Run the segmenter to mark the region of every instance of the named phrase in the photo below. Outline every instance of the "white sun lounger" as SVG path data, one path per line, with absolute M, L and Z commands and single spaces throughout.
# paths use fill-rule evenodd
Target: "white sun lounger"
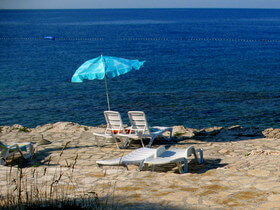
M 107 125 L 104 133 L 99 133 L 93 132 L 93 135 L 96 136 L 102 137 L 107 139 L 109 138 L 113 138 L 115 141 L 117 148 L 119 148 L 116 138 L 117 135 L 122 133 L 125 134 L 125 130 L 121 116 L 119 112 L 115 111 L 104 111 L 104 115 Z
M 164 147 L 159 148 L 156 153 L 156 157 L 151 157 L 145 160 L 144 163 L 146 165 L 150 165 L 153 167 L 153 171 L 157 165 L 162 165 L 172 163 L 176 163 L 178 167 L 179 172 L 182 173 L 186 173 L 188 170 L 188 157 L 194 156 L 196 160 L 199 164 L 203 163 L 203 153 L 202 149 L 195 149 L 194 146 L 191 146 L 185 149 L 174 148 L 167 150 L 166 151 Z
M 150 143 L 146 146 L 150 148 L 155 138 L 160 137 L 160 136 L 164 138 L 168 141 L 171 140 L 172 136 L 172 128 L 170 127 L 163 127 L 159 126 L 149 127 L 147 119 L 145 113 L 141 111 L 129 111 L 128 114 L 130 121 L 131 127 L 129 128 L 129 132 L 128 134 L 124 134 L 120 133 L 119 136 L 120 136 L 133 139 L 140 139 L 143 147 L 144 147 L 143 140 L 141 139 L 150 138 Z M 162 134 L 166 132 L 169 132 L 169 138 L 167 138 Z
M 7 158 L 18 152 L 20 153 L 21 157 L 24 157 L 22 158 L 27 159 L 33 156 L 34 152 L 33 146 L 31 142 L 25 143 L 14 143 L 11 145 L 7 145 L 1 142 L 0 143 L 0 165 L 5 165 L 6 163 Z
M 126 155 L 122 157 L 108 160 L 102 160 L 95 162 L 100 166 L 114 166 L 118 165 L 121 166 L 134 165 L 138 165 L 140 170 L 142 170 L 144 165 L 151 165 L 154 169 L 156 165 L 160 165 L 172 163 L 176 163 L 178 167 L 180 173 L 186 173 L 188 169 L 188 158 L 193 154 L 198 163 L 201 164 L 203 161 L 203 151 L 200 149 L 196 149 L 192 146 L 185 149 L 179 149 L 175 148 L 166 150 L 164 146 L 162 146 L 156 149 L 148 148 L 143 148 L 137 149 Z M 199 153 L 199 158 L 197 157 Z
M 118 165 L 127 167 L 127 165 L 138 165 L 140 170 L 142 169 L 144 162 L 146 159 L 152 157 L 156 155 L 157 149 L 147 148 L 141 148 L 137 149 L 128 154 L 118 158 L 106 160 L 102 160 L 96 161 L 97 165 L 100 166 L 118 166 Z

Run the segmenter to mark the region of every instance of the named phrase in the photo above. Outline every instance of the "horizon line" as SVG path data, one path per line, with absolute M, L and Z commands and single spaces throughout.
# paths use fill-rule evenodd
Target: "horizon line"
M 280 8 L 253 8 L 239 7 L 241 8 L 233 7 L 227 7 L 223 8 L 217 7 L 219 8 L 213 7 L 185 7 L 175 8 L 177 7 L 171 8 L 165 8 L 167 7 L 159 8 L 144 7 L 142 8 L 136 8 L 130 7 L 132 8 L 28 8 L 30 9 L 24 8 L 0 8 L 0 10 L 107 10 L 105 9 L 112 10 L 120 10 L 139 9 L 177 9 L 234 9 L 243 9 L 262 10 L 268 10 L 266 9 L 273 10 L 279 10 Z

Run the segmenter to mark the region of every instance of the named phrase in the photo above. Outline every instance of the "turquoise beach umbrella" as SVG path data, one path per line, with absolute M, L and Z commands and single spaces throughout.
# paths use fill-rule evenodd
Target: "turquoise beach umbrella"
M 80 66 L 76 71 L 72 77 L 71 81 L 76 83 L 83 82 L 84 79 L 91 80 L 97 79 L 101 80 L 104 79 L 105 81 L 106 93 L 107 98 L 108 110 L 110 110 L 110 106 L 108 90 L 107 82 L 106 78 L 112 78 L 126 73 L 134 69 L 135 70 L 139 70 L 145 61 L 134 60 L 130 60 L 122 58 L 113 57 L 107 56 L 102 56 L 102 55 L 98 57 L 87 61 Z

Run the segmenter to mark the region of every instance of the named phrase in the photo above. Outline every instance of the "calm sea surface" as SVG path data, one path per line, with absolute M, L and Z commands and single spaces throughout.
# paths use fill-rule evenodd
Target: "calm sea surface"
M 151 125 L 183 125 L 188 127 L 199 128 L 211 126 L 229 126 L 239 124 L 243 126 L 280 127 L 280 10 L 212 9 L 132 9 L 130 10 L 16 10 L 0 11 L 0 125 L 20 124 L 30 127 L 60 121 L 70 121 L 93 126 L 105 123 L 103 112 L 107 108 L 104 81 L 97 80 L 76 84 L 70 82 L 72 75 L 82 63 L 101 54 L 132 59 L 147 60 L 143 68 L 109 80 L 109 90 L 112 110 L 119 111 L 127 124 L 127 110 L 145 110 Z M 45 40 L 43 36 L 55 36 L 56 40 Z

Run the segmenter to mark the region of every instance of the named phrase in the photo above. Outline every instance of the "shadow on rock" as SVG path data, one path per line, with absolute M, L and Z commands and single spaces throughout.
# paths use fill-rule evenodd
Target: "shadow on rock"
M 228 165 L 227 163 L 221 163 L 221 159 L 205 159 L 203 163 L 202 164 L 198 164 L 193 161 L 192 160 L 189 164 L 189 168 L 194 170 L 189 172 L 191 173 L 196 173 L 201 174 L 207 172 L 207 171 L 215 169 L 224 167 Z
M 210 142 L 221 142 L 238 141 L 247 140 L 251 139 L 264 138 L 266 137 L 265 132 L 260 129 L 261 128 L 251 127 L 245 128 L 239 125 L 234 125 L 236 126 L 226 127 L 227 128 L 221 127 L 216 127 L 204 128 L 199 130 L 197 129 L 188 129 L 188 135 L 185 135 L 185 133 L 183 129 L 178 133 L 180 134 L 175 137 L 179 143 L 180 140 L 181 141 L 188 139 L 195 139 Z M 192 130 L 190 136 L 190 130 Z
M 34 156 L 34 160 L 38 163 L 36 164 L 45 165 L 43 164 L 53 165 L 59 165 L 54 163 L 50 164 L 49 161 L 48 157 L 52 157 L 50 155 L 54 152 L 60 152 L 60 154 L 58 155 L 62 156 L 64 150 L 71 150 L 76 149 L 87 148 L 98 147 L 97 145 L 81 146 L 70 146 L 68 147 L 66 142 L 66 145 L 63 147 L 54 147 L 41 149 L 36 152 Z
M 203 163 L 202 164 L 198 164 L 194 159 L 188 162 L 188 169 L 187 173 L 197 174 L 201 174 L 207 172 L 207 171 L 223 167 L 227 166 L 229 164 L 223 163 L 221 163 L 221 159 L 205 159 Z M 150 171 L 152 170 L 156 172 L 162 172 L 166 173 L 167 172 L 174 171 L 175 173 L 179 173 L 176 163 L 169 163 L 171 164 L 166 164 L 157 166 L 153 169 L 155 170 L 152 169 L 152 167 L 147 167 L 143 170 Z
M 96 193 L 93 192 L 94 197 L 92 199 L 91 196 L 84 198 L 65 198 L 54 200 L 42 200 L 24 203 L 24 202 L 16 204 L 12 204 L 8 205 L 0 206 L 2 210 L 19 209 L 60 209 L 71 209 L 69 208 L 78 209 L 86 209 L 90 210 L 93 209 L 97 210 L 102 209 L 106 210 L 107 209 L 133 209 L 137 210 L 144 209 L 169 209 L 176 210 L 183 209 L 171 205 L 165 204 L 156 203 L 148 202 L 143 199 L 142 202 L 138 197 L 136 202 L 135 195 L 140 196 L 136 194 L 129 196 L 114 196 L 98 197 Z M 192 208 L 184 207 L 184 209 L 190 209 Z
M 53 152 L 60 152 L 60 156 L 62 155 L 64 150 L 69 150 L 82 148 L 86 148 L 97 147 L 96 145 L 82 146 L 68 146 L 67 143 L 62 147 L 46 147 L 41 149 L 40 146 L 38 146 L 32 158 L 26 159 L 25 159 L 18 155 L 15 155 L 12 159 L 8 160 L 6 166 L 17 166 L 20 168 L 32 167 L 36 167 L 41 165 L 56 166 L 60 164 L 55 163 L 51 160 L 51 156 Z

